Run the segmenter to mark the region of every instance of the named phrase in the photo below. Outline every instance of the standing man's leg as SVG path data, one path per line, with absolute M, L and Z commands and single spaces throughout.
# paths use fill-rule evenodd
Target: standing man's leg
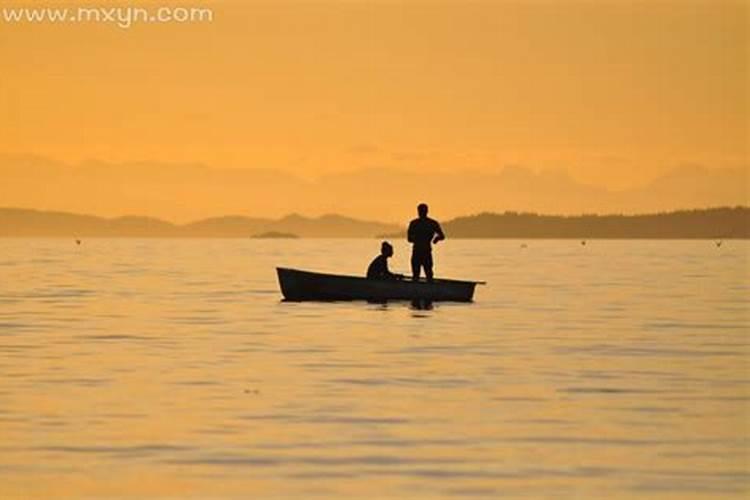
M 412 273 L 412 277 L 413 281 L 417 281 L 419 279 L 420 271 L 420 260 L 418 254 L 412 252 L 411 263 Z
M 433 261 L 431 251 L 423 256 L 422 262 L 425 270 L 425 274 L 428 282 L 433 282 Z

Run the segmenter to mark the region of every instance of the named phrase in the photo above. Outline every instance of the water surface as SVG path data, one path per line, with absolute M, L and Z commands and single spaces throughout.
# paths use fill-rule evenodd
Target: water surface
M 93 239 L 81 242 L 56 239 L 0 239 L 0 497 L 78 497 L 395 498 L 487 498 L 504 497 L 741 498 L 750 491 L 749 250 L 748 242 L 726 241 L 720 248 L 708 241 L 588 241 L 447 241 L 437 246 L 437 274 L 448 277 L 488 280 L 470 304 L 440 304 L 431 310 L 415 310 L 405 303 L 281 303 L 274 265 L 361 274 L 380 245 L 375 240 L 171 240 Z M 400 242 L 391 266 L 405 271 L 408 248 Z

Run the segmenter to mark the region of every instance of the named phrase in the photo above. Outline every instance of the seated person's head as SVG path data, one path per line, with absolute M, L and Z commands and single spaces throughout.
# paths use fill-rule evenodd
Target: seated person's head
M 386 257 L 391 257 L 393 254 L 393 249 L 392 245 L 388 242 L 387 241 L 383 241 L 381 245 L 381 254 L 385 256 Z

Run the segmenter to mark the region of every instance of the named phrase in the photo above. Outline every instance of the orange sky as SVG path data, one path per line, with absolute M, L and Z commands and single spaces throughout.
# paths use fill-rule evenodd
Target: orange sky
M 308 178 L 367 167 L 453 171 L 463 168 L 494 173 L 506 165 L 522 165 L 536 170 L 565 169 L 577 180 L 617 189 L 646 183 L 682 164 L 748 169 L 748 3 L 741 1 L 644 1 L 635 0 L 565 1 L 281 1 L 233 1 L 195 2 L 215 9 L 212 23 L 176 24 L 139 24 L 125 30 L 110 24 L 0 24 L 0 153 L 37 155 L 72 164 L 85 160 L 203 163 L 218 168 L 272 168 Z M 132 5 L 163 6 L 170 2 L 128 2 Z M 76 2 L 55 2 L 70 7 Z

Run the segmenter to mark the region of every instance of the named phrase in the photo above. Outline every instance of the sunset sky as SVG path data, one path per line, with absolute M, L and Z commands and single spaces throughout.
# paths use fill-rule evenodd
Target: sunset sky
M 452 173 L 465 170 L 495 175 L 510 164 L 541 172 L 566 171 L 575 182 L 616 190 L 642 186 L 684 165 L 748 170 L 748 2 L 720 0 L 481 1 L 273 1 L 194 2 L 214 9 L 213 23 L 136 24 L 126 30 L 111 24 L 0 23 L 0 155 L 32 155 L 73 166 L 91 160 L 113 163 L 200 164 L 219 169 L 270 169 L 307 180 L 367 168 Z M 220 193 L 195 198 L 207 214 L 215 212 Z M 163 6 L 170 2 L 128 2 L 132 5 Z M 138 205 L 123 201 L 122 211 L 138 211 Z M 23 186 L 14 204 L 34 187 Z M 52 2 L 57 6 L 75 6 L 76 2 Z M 346 213 L 347 205 L 330 208 Z

